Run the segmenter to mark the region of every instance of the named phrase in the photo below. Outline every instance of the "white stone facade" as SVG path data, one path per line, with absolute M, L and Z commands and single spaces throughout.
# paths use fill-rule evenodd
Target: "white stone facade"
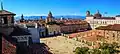
M 48 33 L 48 35 L 55 35 L 60 33 L 61 31 L 60 30 L 60 26 L 56 25 L 47 25 Z
M 28 28 L 28 29 L 32 35 L 31 38 L 32 36 L 33 43 L 40 43 L 40 42 L 39 38 L 40 40 L 39 33 L 39 29 L 37 28 Z
M 95 19 L 91 17 L 86 17 L 85 21 L 86 20 L 89 24 L 90 22 L 90 24 L 93 30 L 94 29 L 97 27 L 102 26 L 117 24 L 120 24 L 120 17 L 115 17 L 115 19 Z

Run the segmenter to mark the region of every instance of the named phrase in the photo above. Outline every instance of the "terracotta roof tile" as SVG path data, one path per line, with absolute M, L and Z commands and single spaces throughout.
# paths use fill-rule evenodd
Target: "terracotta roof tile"
M 93 42 L 97 41 L 97 37 L 95 35 L 84 37 L 82 38 L 88 41 L 93 41 Z
M 49 50 L 48 46 L 42 43 L 38 44 L 33 44 L 28 47 L 28 54 L 37 54 L 35 53 L 40 54 L 52 54 Z
M 6 38 L 2 36 L 2 54 L 16 54 L 16 45 L 15 45 L 9 41 L 7 40 L 6 39 Z M 12 40 L 12 39 L 11 38 L 11 40 Z
M 120 31 L 120 24 L 114 24 L 114 25 L 102 26 L 96 28 L 96 29 L 101 30 L 109 30 Z
M 100 18 L 93 18 L 95 19 L 99 19 L 110 20 L 115 20 L 115 17 L 102 17 Z

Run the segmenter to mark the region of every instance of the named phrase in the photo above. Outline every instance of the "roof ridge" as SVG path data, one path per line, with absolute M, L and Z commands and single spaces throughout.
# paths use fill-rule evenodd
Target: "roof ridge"
M 2 15 L 3 14 L 9 14 L 16 15 L 16 14 L 6 10 L 0 10 L 0 14 Z

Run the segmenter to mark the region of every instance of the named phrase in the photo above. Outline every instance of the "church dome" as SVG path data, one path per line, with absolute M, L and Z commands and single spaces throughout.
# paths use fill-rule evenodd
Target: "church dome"
M 94 17 L 102 17 L 102 16 L 99 12 L 98 10 L 96 14 L 94 14 Z
M 103 15 L 99 14 L 94 14 L 94 17 L 101 17 Z

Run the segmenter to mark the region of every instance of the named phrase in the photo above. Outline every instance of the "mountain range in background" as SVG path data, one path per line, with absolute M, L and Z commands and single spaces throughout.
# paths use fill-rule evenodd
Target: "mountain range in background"
M 60 19 L 61 17 L 65 19 L 80 19 L 84 20 L 86 16 L 82 16 L 70 15 L 66 15 L 64 16 L 54 16 L 55 19 Z M 24 16 L 25 21 L 26 20 L 30 20 L 28 19 L 32 20 L 36 20 L 40 19 L 40 16 Z M 21 18 L 21 16 L 17 16 L 16 15 L 15 20 L 20 20 Z M 42 16 L 42 19 L 46 19 L 48 17 L 46 16 Z

